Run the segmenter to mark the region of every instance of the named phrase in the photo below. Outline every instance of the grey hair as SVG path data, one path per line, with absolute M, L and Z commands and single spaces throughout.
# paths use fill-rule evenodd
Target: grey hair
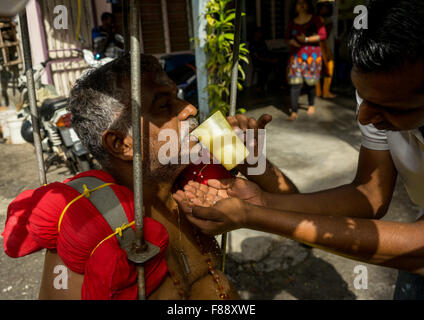
M 130 56 L 127 54 L 112 61 L 97 69 L 91 70 L 77 81 L 70 93 L 67 104 L 67 108 L 71 113 L 71 124 L 79 137 L 82 143 L 99 163 L 106 169 L 110 163 L 110 157 L 102 143 L 102 135 L 105 130 L 116 130 L 126 134 L 131 134 L 131 102 L 130 71 L 131 65 L 130 60 Z M 141 55 L 141 72 L 163 72 L 157 59 L 152 56 L 145 55 Z

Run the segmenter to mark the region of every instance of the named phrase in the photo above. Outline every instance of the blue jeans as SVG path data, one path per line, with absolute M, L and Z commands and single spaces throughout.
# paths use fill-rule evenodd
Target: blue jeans
M 403 271 L 399 271 L 395 290 L 394 295 L 394 300 L 420 300 L 424 299 L 424 277 L 419 275 Z

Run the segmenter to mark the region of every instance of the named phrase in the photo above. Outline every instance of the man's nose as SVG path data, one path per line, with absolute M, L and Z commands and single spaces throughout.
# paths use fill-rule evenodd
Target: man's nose
M 185 104 L 182 110 L 179 112 L 178 117 L 179 120 L 182 121 L 186 120 L 187 118 L 191 116 L 195 116 L 197 113 L 197 108 L 192 105 L 192 104 L 185 102 Z

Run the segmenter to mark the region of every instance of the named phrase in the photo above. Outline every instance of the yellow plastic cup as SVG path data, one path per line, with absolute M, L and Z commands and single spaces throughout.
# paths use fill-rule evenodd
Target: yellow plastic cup
M 226 119 L 220 111 L 217 111 L 196 128 L 196 129 L 190 133 L 197 138 L 213 155 L 227 170 L 231 170 L 246 159 L 249 154 L 249 152 L 240 138 L 236 134 Z

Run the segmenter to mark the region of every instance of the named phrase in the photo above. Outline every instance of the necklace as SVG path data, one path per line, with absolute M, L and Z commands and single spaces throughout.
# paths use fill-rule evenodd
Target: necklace
M 179 254 L 183 262 L 186 274 L 190 274 L 191 271 L 189 266 L 188 261 L 184 252 L 182 245 L 182 240 L 181 223 L 180 214 L 178 206 L 177 207 L 177 217 L 179 233 L 179 246 L 180 248 L 176 250 Z
M 210 252 L 206 250 L 201 241 L 199 232 L 192 228 L 196 241 L 196 242 L 200 249 L 202 255 L 207 258 L 205 260 L 208 266 L 208 272 L 212 277 L 217 287 L 218 291 L 218 297 L 224 300 L 229 298 L 228 294 L 224 290 L 219 277 L 216 272 L 214 266 L 213 268 L 212 260 L 209 256 Z M 181 226 L 180 211 L 177 205 L 177 217 L 179 232 L 179 238 L 180 248 L 176 250 L 180 256 L 183 262 L 187 276 L 190 272 L 190 268 L 185 254 L 182 247 L 182 237 Z M 187 293 L 180 287 L 180 281 L 175 278 L 175 273 L 170 270 L 168 272 L 170 277 L 173 282 L 174 286 L 177 290 L 182 299 L 187 299 L 188 297 Z

